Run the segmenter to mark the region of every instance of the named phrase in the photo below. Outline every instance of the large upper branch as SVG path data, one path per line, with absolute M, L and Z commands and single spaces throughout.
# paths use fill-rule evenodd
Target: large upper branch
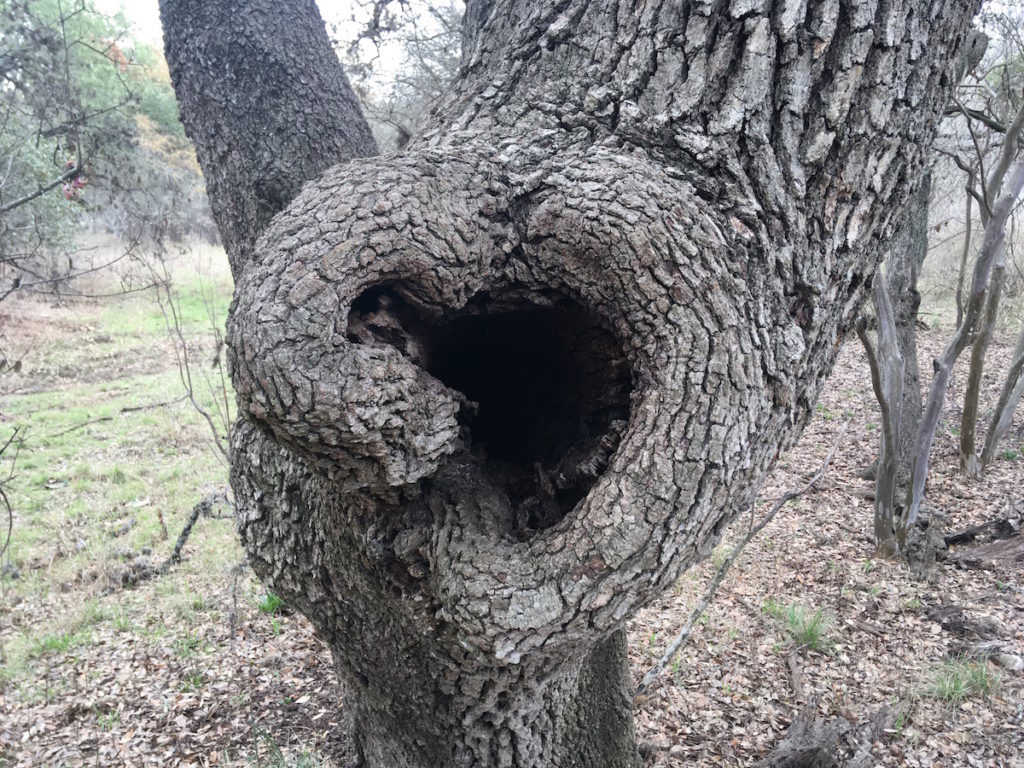
M 272 217 L 288 204 L 305 182 L 318 177 L 326 168 L 351 158 L 376 154 L 376 145 L 327 35 L 314 0 L 246 0 L 242 3 L 219 0 L 160 0 L 166 55 L 187 133 L 195 141 L 213 211 L 236 276 L 258 236 Z
M 841 216 L 837 222 L 851 244 L 864 235 L 875 205 L 884 206 L 903 190 L 902 159 L 916 157 L 932 136 L 935 114 L 944 105 L 977 0 L 915 2 L 754 0 L 640 3 L 635 0 L 502 0 L 492 3 L 468 2 L 462 87 L 440 114 L 440 133 L 477 123 L 586 129 L 596 140 L 608 135 L 658 148 L 685 174 L 687 168 L 714 169 L 721 186 L 705 192 L 716 197 L 737 194 L 770 216 L 777 235 L 799 239 L 807 220 L 825 211 Z M 800 275 L 807 283 L 825 275 Z

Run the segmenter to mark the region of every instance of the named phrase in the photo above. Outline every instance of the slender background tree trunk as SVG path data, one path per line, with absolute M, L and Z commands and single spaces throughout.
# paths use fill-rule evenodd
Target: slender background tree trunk
M 903 367 L 903 385 L 899 416 L 899 438 L 896 484 L 896 498 L 902 500 L 905 496 L 911 472 L 914 449 L 922 412 L 922 398 L 916 339 L 916 334 L 921 297 L 917 285 L 922 265 L 928 251 L 928 228 L 931 188 L 931 171 L 925 173 L 918 188 L 907 204 L 907 218 L 904 226 L 898 229 L 889 257 L 886 273 L 886 287 L 892 304 L 897 343 Z

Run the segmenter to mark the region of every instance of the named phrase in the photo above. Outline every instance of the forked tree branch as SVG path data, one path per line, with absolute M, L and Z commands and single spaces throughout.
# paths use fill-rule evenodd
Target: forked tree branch
M 923 499 L 925 482 L 928 472 L 931 448 L 945 399 L 946 388 L 953 365 L 973 336 L 994 267 L 1005 247 L 1006 222 L 1024 185 L 1024 158 L 1020 158 L 1015 165 L 1005 192 L 995 205 L 986 225 L 982 246 L 975 266 L 964 319 L 941 356 L 934 361 L 935 374 L 926 407 L 919 428 L 905 513 L 897 529 L 897 538 L 902 549 L 909 531 L 916 522 Z

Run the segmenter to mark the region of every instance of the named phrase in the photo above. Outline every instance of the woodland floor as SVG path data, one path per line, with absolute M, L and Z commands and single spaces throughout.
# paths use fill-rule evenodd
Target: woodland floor
M 226 468 L 213 446 L 209 429 L 186 401 L 159 307 L 143 294 L 114 301 L 9 301 L 0 306 L 0 348 L 24 361 L 20 373 L 0 376 L 0 437 L 18 425 L 27 429 L 8 492 L 14 509 L 12 545 L 0 576 L 0 766 L 140 765 L 344 766 L 343 704 L 333 683 L 329 655 L 303 618 L 274 605 L 246 566 L 230 520 L 217 514 L 199 519 L 180 564 L 165 574 L 135 581 L 167 556 L 193 504 L 226 484 Z M 929 580 L 913 578 L 903 565 L 872 558 L 870 481 L 860 476 L 877 451 L 878 421 L 865 361 L 856 340 L 850 340 L 801 441 L 780 459 L 762 491 L 755 519 L 786 491 L 806 483 L 849 423 L 832 464 L 814 492 L 786 505 L 741 556 L 675 661 L 636 702 L 638 733 L 649 766 L 751 766 L 780 740 L 795 716 L 811 707 L 824 717 L 866 722 L 886 707 L 889 721 L 871 750 L 878 766 L 1024 766 L 1024 674 L 966 656 L 979 641 L 1001 641 L 1003 651 L 1024 656 L 1024 583 L 1021 562 L 970 570 L 940 562 Z M 940 427 L 927 501 L 948 517 L 947 532 L 1024 510 L 1024 415 L 1020 415 L 984 480 L 967 480 L 957 471 L 956 429 L 963 372 L 959 372 Z M 751 521 L 737 519 L 713 555 L 631 623 L 631 661 L 637 681 L 654 664 L 698 602 L 713 572 Z M 215 383 L 207 304 L 222 318 L 230 288 L 216 258 L 200 281 L 189 259 L 178 268 L 184 335 Z M 992 346 L 985 402 L 990 408 L 1014 339 L 1003 329 Z M 934 318 L 920 338 L 924 371 L 951 328 Z M 940 674 L 963 684 L 958 691 L 936 685 Z M 801 619 L 816 616 L 821 622 L 806 630 Z

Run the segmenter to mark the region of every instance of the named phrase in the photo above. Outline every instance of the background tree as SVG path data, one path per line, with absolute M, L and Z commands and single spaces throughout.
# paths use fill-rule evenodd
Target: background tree
M 350 26 L 334 30 L 347 72 L 368 121 L 382 147 L 387 149 L 403 147 L 424 123 L 431 107 L 444 97 L 457 72 L 461 52 L 463 3 L 453 0 L 410 3 L 406 0 L 373 0 L 356 3 Z M 353 28 L 359 29 L 353 38 Z M 396 68 L 394 59 L 401 61 Z
M 332 648 L 361 756 L 368 765 L 635 766 L 623 623 L 709 550 L 772 461 L 799 433 L 861 304 L 944 105 L 976 3 L 826 4 L 639 5 L 604 2 L 472 2 L 466 7 L 461 75 L 423 133 L 396 156 L 369 159 L 374 147 L 312 3 L 163 1 L 166 52 L 188 132 L 194 139 L 237 282 L 228 340 L 241 417 L 233 432 L 232 474 L 241 536 L 257 573 L 309 618 Z
M 992 212 L 986 224 L 983 243 L 973 273 L 962 320 L 943 352 L 934 362 L 934 378 L 908 455 L 911 464 L 909 482 L 904 490 L 898 484 L 900 456 L 903 397 L 903 362 L 896 340 L 898 335 L 887 290 L 881 280 L 877 281 L 874 300 L 878 319 L 878 351 L 873 347 L 866 334 L 863 320 L 858 325 L 858 330 L 868 355 L 874 389 L 882 410 L 882 430 L 875 505 L 875 534 L 877 549 L 886 557 L 906 550 L 923 503 L 931 449 L 942 411 L 953 367 L 958 358 L 972 342 L 976 344 L 981 327 L 995 322 L 984 314 L 986 306 L 991 306 L 991 290 L 1004 264 L 1006 227 L 1009 215 L 1024 187 L 1024 161 L 1020 161 L 1011 169 L 1006 190 L 992 206 Z M 905 503 L 897 507 L 900 491 L 905 491 Z
M 967 159 L 954 158 L 967 175 L 967 194 L 977 205 L 981 225 L 986 227 L 992 216 L 994 203 L 1000 196 L 1013 163 L 1024 151 L 1024 42 L 1019 29 L 1024 21 L 1024 5 L 1011 4 L 985 14 L 982 19 L 998 42 L 998 56 L 978 79 L 980 86 L 965 100 L 956 100 L 956 106 L 963 116 L 971 139 L 972 154 L 965 153 Z M 978 476 L 990 460 L 999 437 L 998 424 L 1002 416 L 998 409 L 987 430 L 984 450 L 979 454 L 976 438 L 980 407 L 982 378 L 988 349 L 1000 312 L 1003 294 L 1008 275 L 1005 253 L 994 264 L 992 277 L 986 290 L 979 324 L 972 332 L 970 365 L 964 394 L 960 433 L 960 463 L 965 472 Z M 957 295 L 958 321 L 963 313 L 963 276 L 966 267 L 962 261 Z M 1016 385 L 1012 366 L 1003 390 L 1011 391 Z M 969 231 L 965 239 L 964 256 L 970 251 L 971 241 Z
M 960 424 L 961 465 L 974 476 L 983 468 L 974 445 L 985 356 L 997 319 L 1006 273 L 1005 247 L 1002 228 L 1010 218 L 995 223 L 996 232 L 987 231 L 1017 154 L 1024 117 L 1018 86 L 1008 85 L 1021 55 L 1018 27 L 1023 11 L 1018 7 L 1005 7 L 981 16 L 982 29 L 975 32 L 958 71 L 965 77 L 947 110 L 948 124 L 936 146 L 938 158 L 955 163 L 966 175 L 966 223 L 956 291 L 957 314 L 954 341 L 935 363 L 936 376 L 923 411 L 917 360 L 916 330 L 920 301 L 917 280 L 928 249 L 931 173 L 925 176 L 916 195 L 908 201 L 905 225 L 894 242 L 882 280 L 876 281 L 874 303 L 878 324 L 877 349 L 868 339 L 864 325 L 859 329 L 870 363 L 875 391 L 881 407 L 882 425 L 875 497 L 875 538 L 880 554 L 890 556 L 904 549 L 922 503 L 928 458 L 956 359 L 969 347 L 971 354 Z M 1014 406 L 1013 391 L 1019 374 L 1013 363 L 988 433 L 988 457 L 1000 435 L 998 423 L 1008 424 Z M 981 240 L 995 251 L 978 253 L 979 264 L 992 257 L 990 266 L 974 271 L 968 299 L 964 286 L 972 250 L 972 212 L 976 203 L 984 236 Z M 929 557 L 928 547 L 912 547 L 908 555 Z M 1006 215 L 1012 217 L 1014 205 L 1012 201 Z
M 119 261 L 139 243 L 161 250 L 164 236 L 198 232 L 210 235 L 201 178 L 192 148 L 184 136 L 166 69 L 159 52 L 130 40 L 124 19 L 100 14 L 87 0 L 10 0 L 0 5 L 0 220 L 0 299 L 16 290 L 64 291 L 73 276 L 96 268 L 81 251 L 83 233 L 106 230 L 128 241 L 129 248 L 109 261 Z

